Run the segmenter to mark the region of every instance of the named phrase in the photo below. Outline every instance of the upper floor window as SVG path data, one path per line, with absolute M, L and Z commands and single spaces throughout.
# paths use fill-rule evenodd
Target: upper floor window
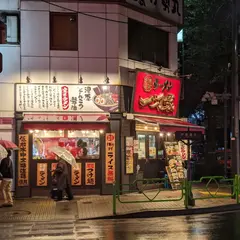
M 128 58 L 133 60 L 140 61 L 144 61 L 151 62 L 159 66 L 169 68 L 169 33 L 152 26 L 136 21 L 132 19 L 128 19 Z
M 20 42 L 20 31 L 19 22 L 20 22 L 18 13 L 9 13 L 4 12 L 0 13 L 0 44 L 19 44 Z
M 53 50 L 78 51 L 78 18 L 77 14 L 73 13 L 59 13 L 51 12 L 50 15 L 50 49 Z

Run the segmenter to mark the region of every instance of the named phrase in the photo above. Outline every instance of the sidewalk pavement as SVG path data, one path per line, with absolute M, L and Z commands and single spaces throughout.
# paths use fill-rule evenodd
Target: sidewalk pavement
M 121 203 L 117 200 L 117 215 L 123 215 L 142 212 L 161 211 L 161 212 L 170 211 L 174 214 L 174 211 L 181 210 L 185 210 L 184 203 L 184 198 L 181 199 L 182 195 L 181 191 L 164 191 L 159 193 L 155 200 L 168 200 L 165 202 L 158 202 L 136 203 Z M 113 203 L 112 196 L 89 196 L 80 199 L 77 203 L 78 203 L 79 218 L 81 219 L 100 218 L 112 216 Z M 226 205 L 236 205 L 236 199 L 226 198 L 219 198 L 217 199 L 196 200 L 195 205 L 192 209 L 201 209 L 225 206 Z M 131 201 L 142 201 L 147 200 L 146 195 L 148 198 L 153 199 L 156 195 L 158 191 L 150 191 L 146 191 L 145 195 L 137 193 L 128 194 L 120 196 L 120 200 L 124 202 Z M 205 191 L 193 190 L 194 197 L 208 197 L 209 193 Z M 228 194 L 225 192 L 218 192 L 217 196 L 225 196 Z M 211 194 L 215 194 L 214 190 Z M 239 207 L 240 210 L 240 204 Z
M 113 215 L 112 211 L 113 207 L 113 199 L 111 195 L 107 196 L 77 196 L 74 201 L 53 202 L 53 200 L 45 198 L 35 198 L 15 200 L 15 205 L 11 208 L 0 208 L 0 222 L 32 221 L 38 221 L 65 220 L 67 221 L 77 219 L 109 218 Z M 121 203 L 117 200 L 117 216 L 122 215 L 136 213 L 140 214 L 142 213 L 157 212 L 160 217 L 161 212 L 172 212 L 172 215 L 178 215 L 175 211 L 182 211 L 183 215 L 185 212 L 184 203 L 184 199 L 180 199 L 182 195 L 181 191 L 169 191 L 161 191 L 155 199 L 164 199 L 168 201 L 164 202 L 131 203 Z M 219 208 L 225 206 L 231 206 L 234 208 L 238 207 L 240 211 L 240 204 L 236 206 L 236 200 L 229 198 L 222 198 L 218 199 L 196 200 L 196 205 L 193 209 L 203 210 L 215 207 Z M 142 201 L 147 199 L 146 196 L 151 199 L 155 197 L 158 191 L 156 190 L 148 190 L 143 193 L 145 194 L 133 193 L 120 196 L 120 201 Z M 203 189 L 193 191 L 194 196 L 206 197 L 210 194 Z M 226 196 L 227 192 L 218 192 L 218 196 Z M 212 189 L 213 195 L 216 189 Z

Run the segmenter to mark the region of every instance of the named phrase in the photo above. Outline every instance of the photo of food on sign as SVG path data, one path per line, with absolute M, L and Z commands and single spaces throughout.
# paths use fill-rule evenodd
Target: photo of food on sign
M 105 111 L 114 112 L 118 110 L 118 99 L 119 97 L 118 92 L 118 88 L 115 86 L 99 86 L 93 89 L 96 95 L 95 95 L 93 100 L 96 106 Z
M 181 84 L 180 80 L 176 78 L 142 72 L 138 72 L 136 80 L 136 86 L 134 98 L 134 104 L 133 106 L 134 112 L 154 114 L 155 115 L 172 116 L 176 116 L 178 110 L 178 106 L 180 94 Z

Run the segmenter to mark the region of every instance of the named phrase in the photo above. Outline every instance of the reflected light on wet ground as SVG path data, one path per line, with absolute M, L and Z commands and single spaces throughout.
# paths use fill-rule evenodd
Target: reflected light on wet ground
M 234 213 L 197 215 L 174 217 L 135 219 L 101 220 L 91 220 L 87 221 L 79 220 L 67 220 L 62 219 L 54 221 L 41 221 L 1 223 L 0 226 L 0 240 L 64 240 L 240 240 L 240 212 L 232 212 Z
M 237 213 L 215 214 L 172 217 L 160 218 L 138 219 L 114 220 L 107 220 L 91 221 L 91 228 L 94 229 L 96 234 L 99 239 L 116 240 L 124 239 L 125 240 L 153 240 L 157 239 L 166 240 L 186 240 L 190 239 L 197 240 L 213 240 L 218 239 L 222 240 L 229 239 L 229 240 L 240 239 L 240 214 L 238 211 Z

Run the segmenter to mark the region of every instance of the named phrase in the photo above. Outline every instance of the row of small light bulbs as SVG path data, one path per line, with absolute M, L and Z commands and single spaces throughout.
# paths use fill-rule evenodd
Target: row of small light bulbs
M 169 132 L 165 134 L 169 137 L 172 136 L 172 133 Z M 164 137 L 164 133 L 161 132 L 159 135 L 161 136 L 159 137 Z M 143 128 L 146 130 L 148 130 L 148 127 L 146 126 Z M 158 127 L 154 127 L 154 130 L 158 130 Z
M 33 132 L 38 133 L 41 131 L 39 130 L 29 130 L 29 133 L 35 133 Z M 83 134 L 87 134 L 91 132 L 96 132 L 94 131 L 87 131 L 89 130 L 85 131 L 83 130 L 81 131 Z M 104 133 L 104 130 L 99 130 L 100 134 Z M 58 130 L 58 131 L 60 134 L 63 133 L 63 130 Z M 47 133 L 49 131 L 45 130 L 44 129 L 44 133 Z

